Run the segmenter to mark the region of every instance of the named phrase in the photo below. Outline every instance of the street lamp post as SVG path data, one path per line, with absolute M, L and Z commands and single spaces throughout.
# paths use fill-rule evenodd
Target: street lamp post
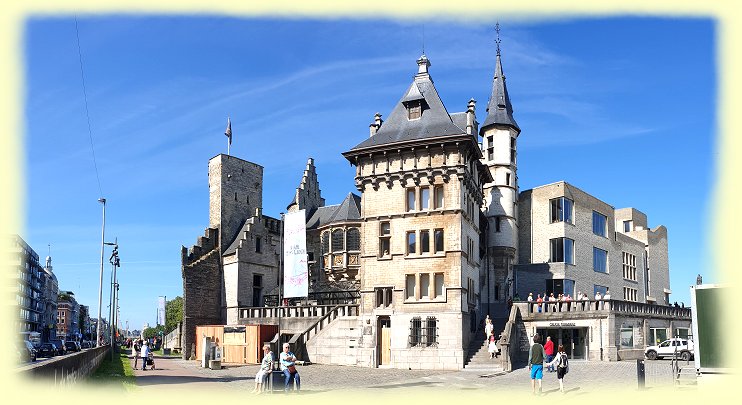
M 101 332 L 102 288 L 103 272 L 104 268 L 103 259 L 104 259 L 105 235 L 105 210 L 106 198 L 100 198 L 97 200 L 103 204 L 103 211 L 102 234 L 101 245 L 99 285 L 98 304 L 97 331 L 96 329 L 96 347 L 99 347 L 101 344 L 100 340 Z
M 114 357 L 117 316 L 117 302 L 118 288 L 116 275 L 118 267 L 120 263 L 118 252 L 117 237 L 114 243 L 104 243 L 106 244 L 114 246 L 109 262 L 112 264 L 112 280 L 111 285 L 110 308 L 110 319 L 109 317 L 110 329 L 111 359 L 113 360 Z

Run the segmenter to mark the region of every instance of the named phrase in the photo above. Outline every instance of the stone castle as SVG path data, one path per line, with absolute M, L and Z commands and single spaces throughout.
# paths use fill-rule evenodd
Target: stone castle
M 666 228 L 648 228 L 646 215 L 633 208 L 616 209 L 566 182 L 561 182 L 519 192 L 517 169 L 517 143 L 521 130 L 515 120 L 498 47 L 491 94 L 481 125 L 476 118 L 476 101 L 470 99 L 462 112 L 449 113 L 437 92 L 429 71 L 431 63 L 424 54 L 417 62 L 417 73 L 385 121 L 378 112 L 370 126 L 370 136 L 342 155 L 356 168 L 355 183 L 359 195 L 350 192 L 340 204 L 326 205 L 320 189 L 314 160 L 310 157 L 287 212 L 305 209 L 310 288 L 307 299 L 278 302 L 278 276 L 280 271 L 281 219 L 262 214 L 263 167 L 223 153 L 209 160 L 209 227 L 192 248 L 181 247 L 184 299 L 183 355 L 188 357 L 197 325 L 230 325 L 277 322 L 278 310 L 283 318 L 279 339 L 300 346 L 294 349 L 313 362 L 380 367 L 455 369 L 465 368 L 473 347 L 481 343 L 481 321 L 488 314 L 509 347 L 509 360 L 528 349 L 513 342 L 538 330 L 572 346 L 570 354 L 595 359 L 616 359 L 648 341 L 662 329 L 671 334 L 684 327 L 653 311 L 642 320 L 631 314 L 597 311 L 580 314 L 581 321 L 554 324 L 553 320 L 572 320 L 577 312 L 554 314 L 543 320 L 517 302 L 532 293 L 577 296 L 579 291 L 589 295 L 610 293 L 613 300 L 647 306 L 669 304 L 669 270 Z M 632 324 L 631 348 L 622 343 L 628 324 Z M 612 326 L 594 330 L 595 322 L 605 318 Z

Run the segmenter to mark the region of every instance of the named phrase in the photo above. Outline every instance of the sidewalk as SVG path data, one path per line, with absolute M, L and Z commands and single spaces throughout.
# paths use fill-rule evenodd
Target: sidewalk
M 465 371 L 444 371 L 381 369 L 313 364 L 298 367 L 302 382 L 302 394 L 315 394 L 352 390 L 374 395 L 381 394 L 401 393 L 423 389 L 439 392 L 452 391 L 512 392 L 530 394 L 531 388 L 528 370 L 524 368 L 498 375 Z M 135 373 L 137 386 L 143 389 L 167 389 L 202 388 L 206 390 L 201 392 L 215 391 L 248 392 L 254 388 L 254 377 L 260 365 L 227 364 L 220 370 L 212 370 L 201 367 L 199 361 L 188 361 L 175 357 L 155 357 L 156 370 L 143 371 L 139 368 Z M 567 396 L 582 395 L 606 390 L 627 391 L 637 391 L 636 364 L 629 362 L 598 362 L 572 361 L 570 365 L 570 373 L 564 378 Z M 659 369 L 654 373 L 647 372 L 647 388 L 652 391 L 673 388 L 668 362 L 651 363 Z M 543 390 L 548 397 L 560 395 L 555 373 L 544 373 Z

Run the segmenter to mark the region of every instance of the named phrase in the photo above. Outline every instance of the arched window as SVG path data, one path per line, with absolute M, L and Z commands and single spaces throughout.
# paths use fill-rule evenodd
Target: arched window
M 322 233 L 321 240 L 322 254 L 330 253 L 329 252 L 329 238 L 330 234 L 329 231 L 327 231 Z
M 360 232 L 358 228 L 350 228 L 347 233 L 347 247 L 348 251 L 360 251 Z
M 332 252 L 337 252 L 344 251 L 344 233 L 342 229 L 337 229 L 333 231 L 332 232 Z

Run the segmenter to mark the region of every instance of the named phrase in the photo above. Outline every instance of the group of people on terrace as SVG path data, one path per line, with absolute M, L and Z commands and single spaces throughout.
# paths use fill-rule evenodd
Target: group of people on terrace
M 526 301 L 529 303 L 529 311 L 532 312 L 534 311 L 539 313 L 544 312 L 560 312 L 563 310 L 570 311 L 572 307 L 571 302 L 576 301 L 582 304 L 581 309 L 586 310 L 586 304 L 590 302 L 590 297 L 580 291 L 574 300 L 570 294 L 563 294 L 559 293 L 556 297 L 553 292 L 549 294 L 538 294 L 534 300 L 533 293 L 529 293 Z M 611 300 L 610 291 L 606 290 L 605 294 L 601 295 L 600 291 L 596 292 L 594 297 L 595 305 L 595 309 L 600 309 L 604 307 L 603 303 Z M 566 303 L 568 305 L 562 305 Z

